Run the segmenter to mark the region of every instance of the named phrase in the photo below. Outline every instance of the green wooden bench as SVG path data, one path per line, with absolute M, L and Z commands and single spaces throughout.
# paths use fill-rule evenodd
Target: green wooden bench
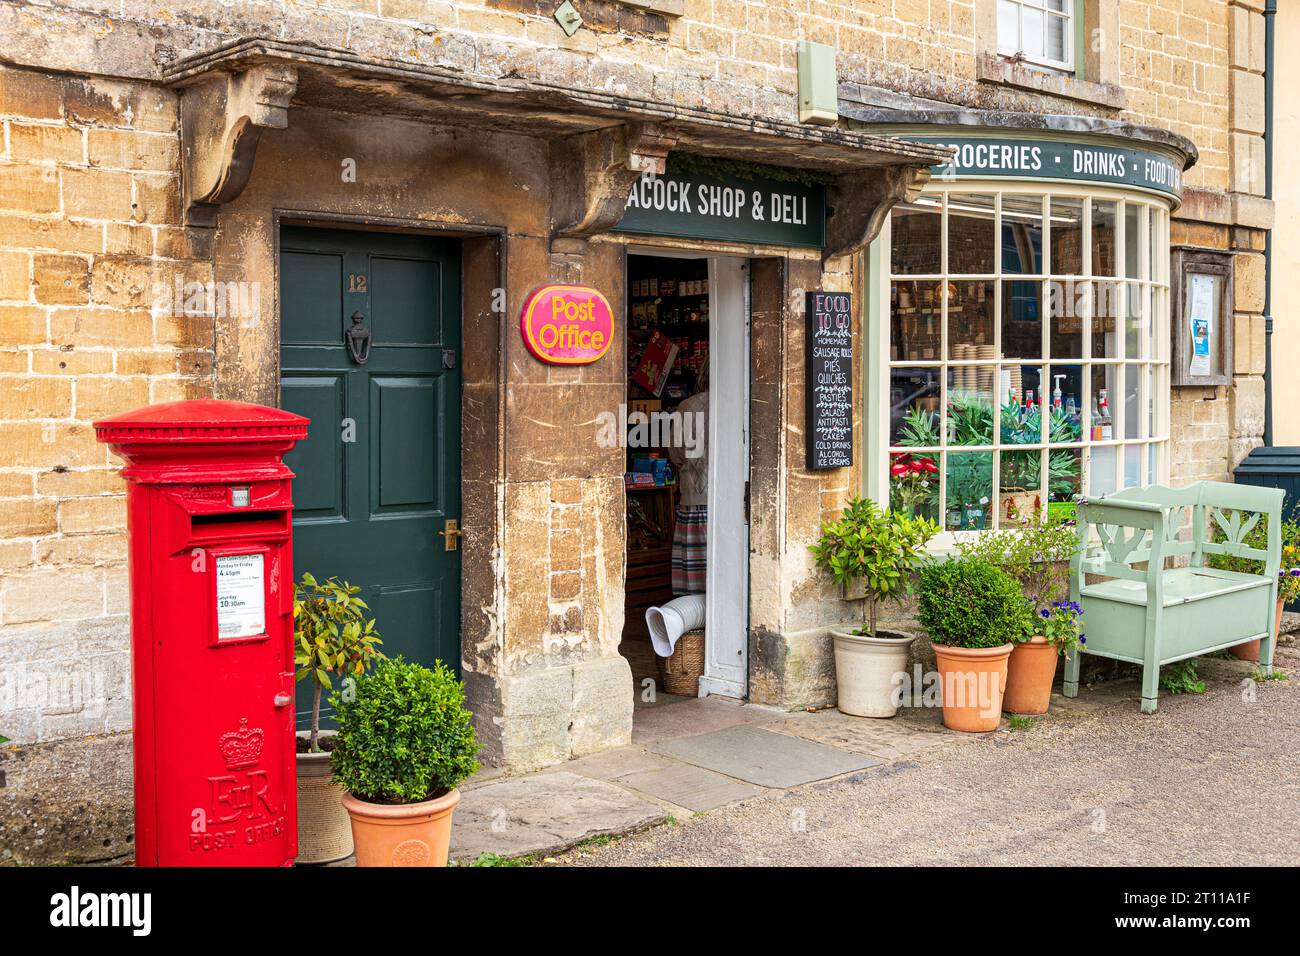
M 1070 596 L 1084 609 L 1085 653 L 1144 665 L 1141 710 L 1150 714 L 1157 708 L 1160 666 L 1261 638 L 1259 666 L 1271 674 L 1284 491 L 1277 489 L 1204 481 L 1177 490 L 1158 486 L 1127 490 L 1077 505 L 1080 547 L 1071 563 Z M 1208 555 L 1231 555 L 1264 562 L 1260 575 L 1206 567 Z M 1072 654 L 1064 669 L 1064 695 L 1077 696 L 1081 654 Z M 1268 545 L 1265 551 L 1242 543 L 1263 516 L 1267 517 Z M 1178 536 L 1190 510 L 1191 539 Z M 1168 560 L 1187 557 L 1186 566 L 1165 567 Z M 1109 579 L 1088 584 L 1088 575 Z M 1216 543 L 1213 528 L 1223 532 Z

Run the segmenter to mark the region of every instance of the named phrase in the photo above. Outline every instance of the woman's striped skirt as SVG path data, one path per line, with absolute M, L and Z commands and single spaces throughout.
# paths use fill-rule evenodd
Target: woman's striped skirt
M 673 536 L 672 557 L 672 586 L 674 594 L 703 593 L 706 589 L 707 543 L 707 506 L 681 506 L 676 509 L 676 523 Z

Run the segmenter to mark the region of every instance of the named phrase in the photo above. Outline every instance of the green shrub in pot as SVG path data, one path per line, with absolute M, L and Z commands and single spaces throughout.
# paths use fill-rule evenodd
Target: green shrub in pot
M 330 697 L 337 712 L 338 732 L 331 758 L 336 779 L 348 790 L 342 801 L 350 816 L 358 866 L 446 866 L 454 808 L 459 799 L 458 785 L 478 770 L 477 744 L 470 711 L 464 705 L 464 687 L 441 661 L 433 669 L 398 658 L 384 660 L 357 683 L 354 693 Z
M 358 680 L 350 700 L 336 694 L 330 699 L 337 712 L 338 731 L 332 761 L 336 778 L 353 796 L 371 803 L 392 804 L 416 803 L 450 791 L 477 770 L 477 745 L 470 712 L 464 707 L 463 685 L 441 661 L 433 669 L 398 658 L 381 661 L 370 674 Z
M 1034 632 L 1035 622 L 1031 604 L 1014 578 L 989 562 L 977 559 L 961 558 L 929 564 L 921 570 L 920 595 L 918 605 L 918 620 L 928 632 L 933 643 L 968 649 L 996 647 L 1023 640 Z
M 998 727 L 1007 684 L 1008 662 L 1014 644 L 1033 632 L 1036 616 L 1019 583 L 999 567 L 978 559 L 958 558 L 922 568 L 917 618 L 930 634 L 940 678 L 944 725 L 950 729 L 965 732 L 991 732 Z

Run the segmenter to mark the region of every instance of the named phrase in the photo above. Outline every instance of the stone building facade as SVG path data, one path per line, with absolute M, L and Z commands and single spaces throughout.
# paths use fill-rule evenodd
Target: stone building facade
M 1222 479 L 1263 434 L 1263 239 L 1273 215 L 1263 195 L 1263 0 L 1083 0 L 1071 25 L 1079 40 L 1073 71 L 1043 70 L 999 54 L 995 0 L 869 0 L 780 4 L 739 0 L 578 0 L 583 26 L 569 37 L 552 15 L 559 4 L 529 0 L 330 0 L 276 4 L 197 2 L 163 13 L 155 5 L 64 0 L 54 4 L 7 3 L 0 10 L 0 733 L 24 744 L 131 728 L 126 530 L 121 481 L 91 422 L 144 404 L 207 396 L 279 404 L 284 229 L 302 227 L 449 238 L 458 244 L 461 280 L 461 665 L 489 761 L 529 768 L 628 742 L 633 716 L 629 664 L 619 655 L 626 561 L 623 451 L 598 447 L 592 422 L 627 399 L 627 341 L 619 336 L 603 361 L 577 369 L 540 364 L 526 351 L 516 323 L 528 291 L 550 282 L 597 287 L 623 316 L 629 249 L 744 260 L 750 280 L 747 698 L 784 707 L 825 705 L 835 698 L 827 628 L 858 613 L 813 566 L 806 547 L 851 493 L 889 490 L 874 478 L 887 461 L 875 409 L 889 400 L 868 360 L 853 371 L 858 403 L 853 467 L 810 472 L 804 458 L 804 290 L 852 291 L 856 334 L 868 339 L 867 303 L 881 298 L 872 250 L 894 204 L 914 202 L 950 157 L 946 133 L 977 130 L 1142 146 L 1179 167 L 1182 202 L 1170 199 L 1169 248 L 1223 253 L 1230 265 L 1233 362 L 1224 385 L 1152 387 L 1150 398 L 1167 405 L 1168 449 L 1152 474 L 1163 480 Z M 744 238 L 641 237 L 615 232 L 629 189 L 641 174 L 663 175 L 674 153 L 719 158 L 815 173 L 831 208 L 823 248 L 771 245 Z M 799 122 L 799 41 L 833 48 L 841 119 L 831 126 Z M 196 286 L 207 296 L 193 309 L 184 300 Z M 215 289 L 241 304 L 217 306 Z

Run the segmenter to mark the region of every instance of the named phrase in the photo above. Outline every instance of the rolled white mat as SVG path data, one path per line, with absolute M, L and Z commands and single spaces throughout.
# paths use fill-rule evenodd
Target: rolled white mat
M 706 594 L 700 593 L 681 596 L 660 607 L 647 608 L 646 620 L 654 650 L 660 657 L 670 657 L 678 640 L 684 632 L 702 627 L 705 619 Z

